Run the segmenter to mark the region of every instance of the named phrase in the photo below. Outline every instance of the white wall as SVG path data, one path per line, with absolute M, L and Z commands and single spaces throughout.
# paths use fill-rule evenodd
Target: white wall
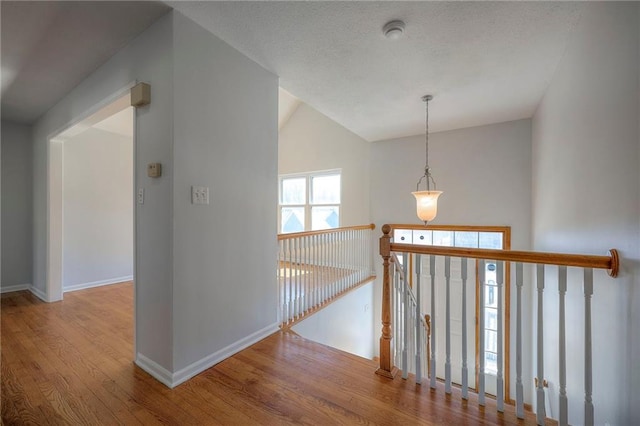
M 2 120 L 1 127 L 1 147 L 2 153 L 1 162 L 1 225 L 2 229 L 1 244 L 1 274 L 0 285 L 3 292 L 12 288 L 24 288 L 32 283 L 32 201 L 31 197 L 32 189 L 32 154 L 31 127 Z
M 369 210 L 369 156 L 370 144 L 306 104 L 302 103 L 280 130 L 278 142 L 278 173 L 282 174 L 317 171 L 332 169 L 342 169 L 341 218 L 340 226 L 352 226 L 370 223 Z
M 293 331 L 308 339 L 366 358 L 372 359 L 374 355 L 374 342 L 378 341 L 376 334 L 379 328 L 373 316 L 374 292 L 374 286 L 372 282 L 348 293 L 321 310 L 292 327 Z
M 638 117 L 639 89 L 638 3 L 602 3 L 591 5 L 582 17 L 533 120 L 533 242 L 535 250 L 598 254 L 605 254 L 609 248 L 619 248 L 622 258 L 622 272 L 615 281 L 601 271 L 596 271 L 593 301 L 594 370 L 593 391 L 596 424 L 636 424 L 640 419 L 637 391 L 640 386 L 638 379 L 638 312 L 640 308 L 637 287 L 640 283 L 640 195 L 638 191 L 640 169 Z M 584 378 L 583 367 L 583 298 L 580 275 L 567 292 L 567 314 L 570 325 L 567 344 L 570 423 L 583 423 Z M 551 395 L 553 413 L 557 415 L 558 374 L 555 359 L 557 311 L 555 302 L 557 288 L 553 280 L 547 284 L 545 319 L 549 327 L 545 344 L 550 352 L 545 358 L 545 375 L 553 387 Z
M 277 329 L 275 260 L 277 247 L 276 230 L 277 135 L 277 77 L 261 68 L 180 14 L 172 12 L 159 20 L 80 84 L 35 124 L 34 139 L 35 284 L 40 291 L 47 291 L 47 200 L 49 139 L 75 121 L 91 112 L 133 81 L 143 81 L 151 84 L 151 105 L 136 109 L 135 154 L 135 187 L 145 189 L 144 204 L 136 204 L 136 363 L 168 385 L 174 385 L 269 333 Z M 211 204 L 207 207 L 190 205 L 190 186 L 194 184 L 211 187 Z M 146 165 L 152 162 L 162 163 L 162 178 L 156 179 L 146 177 Z
M 278 78 L 179 13 L 174 13 L 174 164 L 175 168 L 173 249 L 175 266 L 173 275 L 174 347 L 174 365 L 180 380 L 206 366 L 277 330 L 277 290 L 276 280 L 277 238 L 276 227 Z M 194 205 L 190 202 L 192 184 L 210 187 L 210 205 Z
M 63 213 L 64 217 L 63 254 L 63 286 L 65 290 L 89 286 L 93 284 L 118 282 L 129 279 L 133 274 L 133 141 L 130 137 L 91 128 L 63 143 L 64 167 Z M 130 119 L 128 124 L 131 128 L 134 124 Z
M 173 136 L 172 25 L 171 15 L 166 15 L 121 50 L 80 84 L 34 124 L 34 187 L 33 200 L 34 222 L 34 284 L 37 291 L 47 292 L 47 234 L 48 140 L 76 120 L 91 112 L 100 104 L 135 80 L 144 81 L 151 85 L 152 104 L 136 110 L 136 184 L 146 190 L 145 204 L 136 208 L 137 269 L 136 284 L 136 338 L 137 358 L 145 357 L 165 369 L 172 370 L 172 265 L 172 182 L 173 178 L 172 155 Z M 158 180 L 146 177 L 146 164 L 150 162 L 162 162 L 164 176 Z
M 439 198 L 438 215 L 433 224 L 468 225 L 492 225 L 511 226 L 512 236 L 512 249 L 530 250 L 531 192 L 530 188 L 531 170 L 531 123 L 529 119 L 509 122 L 431 134 L 429 138 L 430 166 L 439 190 L 445 191 Z M 415 199 L 411 194 L 424 171 L 425 151 L 424 135 L 372 143 L 371 152 L 371 215 L 378 231 L 384 223 L 420 223 L 416 216 Z M 526 352 L 523 356 L 523 378 L 525 385 L 525 400 L 531 401 L 531 376 L 528 360 L 530 354 Z M 515 326 L 511 332 L 512 399 L 515 396 Z M 380 298 L 378 295 L 375 310 L 375 317 L 380 328 Z M 377 277 L 381 277 L 381 258 L 376 256 Z M 512 315 L 515 315 L 515 291 L 511 292 Z M 530 288 L 527 282 L 522 296 L 526 299 L 530 297 Z M 530 335 L 529 322 L 525 322 L 523 330 L 525 337 Z M 381 294 L 381 280 L 377 279 L 376 294 Z M 437 98 L 430 104 L 430 108 L 437 108 Z M 377 338 L 380 331 L 376 328 Z

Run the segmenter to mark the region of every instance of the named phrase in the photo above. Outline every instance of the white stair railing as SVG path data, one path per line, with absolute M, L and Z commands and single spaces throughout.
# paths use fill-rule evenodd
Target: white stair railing
M 279 254 L 277 270 L 281 327 L 289 327 L 298 321 L 321 308 L 337 297 L 356 287 L 373 279 L 372 234 L 373 224 L 367 225 L 278 235 Z
M 462 362 L 461 381 L 461 397 L 467 400 L 468 388 L 466 307 L 467 265 L 468 259 L 478 259 L 479 292 L 478 311 L 479 334 L 477 392 L 479 405 L 485 405 L 485 353 L 487 349 L 485 315 L 485 261 L 495 264 L 496 281 L 492 285 L 497 293 L 497 371 L 495 375 L 496 409 L 503 412 L 505 403 L 503 370 L 504 358 L 503 325 L 503 290 L 507 266 L 515 266 L 516 304 L 515 320 L 516 326 L 516 413 L 518 418 L 524 418 L 524 406 L 522 368 L 523 341 L 522 312 L 523 264 L 534 264 L 536 273 L 537 307 L 536 319 L 537 323 L 536 348 L 526 348 L 536 352 L 536 422 L 544 425 L 547 414 L 545 409 L 544 348 L 544 316 L 545 265 L 558 265 L 558 315 L 559 413 L 558 420 L 560 425 L 569 425 L 566 374 L 566 343 L 565 296 L 567 289 L 567 266 L 583 268 L 584 316 L 584 425 L 594 425 L 594 408 L 592 398 L 592 364 L 591 301 L 593 293 L 593 268 L 606 269 L 613 278 L 617 275 L 619 264 L 617 251 L 612 249 L 609 256 L 598 256 L 415 245 L 392 242 L 390 225 L 385 225 L 380 243 L 380 251 L 383 258 L 383 332 L 380 342 L 380 367 L 376 373 L 393 378 L 398 364 L 402 371 L 402 378 L 408 378 L 410 371 L 415 373 L 417 383 L 422 383 L 422 371 L 426 371 L 422 349 L 426 338 L 424 315 L 421 311 L 421 259 L 428 255 L 431 293 L 430 356 L 430 386 L 437 389 L 436 364 L 436 333 L 445 332 L 445 360 L 440 361 L 444 367 L 444 388 L 446 393 L 451 393 L 451 299 L 450 294 L 452 257 L 461 261 L 460 278 L 462 285 L 462 298 L 461 303 L 463 315 L 461 351 Z M 435 319 L 435 288 L 442 284 L 445 296 L 445 324 L 441 330 Z M 444 259 L 444 279 L 442 283 L 436 280 L 436 260 L 439 256 Z M 415 266 L 415 276 L 411 275 L 407 268 L 410 258 Z M 415 286 L 411 287 L 412 277 L 415 277 Z M 392 292 L 392 296 L 385 294 L 386 290 Z M 393 353 L 387 360 L 386 353 Z M 393 351 L 389 350 L 395 342 Z M 398 253 L 403 260 L 399 261 Z
M 408 255 L 404 253 L 401 261 L 394 254 L 392 264 L 393 285 L 392 294 L 393 313 L 394 317 L 392 322 L 395 326 L 394 335 L 399 336 L 398 343 L 393 347 L 394 363 L 401 366 L 402 377 L 406 379 L 409 373 L 414 373 L 416 382 L 421 384 L 423 377 L 423 372 L 428 372 L 428 353 L 425 349 L 428 341 L 427 332 L 429 327 L 420 308 L 421 304 L 420 285 L 418 280 L 415 287 L 416 293 L 405 278 L 408 274 Z

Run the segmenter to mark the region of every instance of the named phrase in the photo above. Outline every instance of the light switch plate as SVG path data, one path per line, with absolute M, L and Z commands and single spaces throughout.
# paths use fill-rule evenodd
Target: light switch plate
M 137 195 L 137 200 L 138 204 L 144 204 L 144 188 L 138 188 Z
M 191 186 L 191 200 L 192 204 L 198 204 L 209 205 L 209 188 L 201 186 Z

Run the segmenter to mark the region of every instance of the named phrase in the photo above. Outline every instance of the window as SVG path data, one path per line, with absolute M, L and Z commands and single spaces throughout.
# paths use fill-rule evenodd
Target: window
M 340 170 L 290 175 L 279 176 L 279 232 L 284 233 L 299 232 L 309 230 L 320 230 L 340 227 L 341 177 Z

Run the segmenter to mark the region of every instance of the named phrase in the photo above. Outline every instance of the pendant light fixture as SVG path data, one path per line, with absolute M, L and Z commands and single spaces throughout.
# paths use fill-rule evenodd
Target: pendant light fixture
M 437 201 L 442 192 L 436 190 L 436 184 L 431 174 L 429 166 L 429 128 L 428 103 L 434 98 L 430 95 L 426 95 L 421 98 L 425 103 L 426 107 L 425 130 L 425 144 L 426 160 L 424 174 L 417 183 L 415 192 L 411 192 L 416 198 L 417 215 L 420 220 L 424 221 L 425 225 L 436 217 L 437 211 Z M 424 179 L 426 182 L 426 190 L 421 192 L 419 186 Z M 431 188 L 431 182 L 433 185 L 433 191 Z

